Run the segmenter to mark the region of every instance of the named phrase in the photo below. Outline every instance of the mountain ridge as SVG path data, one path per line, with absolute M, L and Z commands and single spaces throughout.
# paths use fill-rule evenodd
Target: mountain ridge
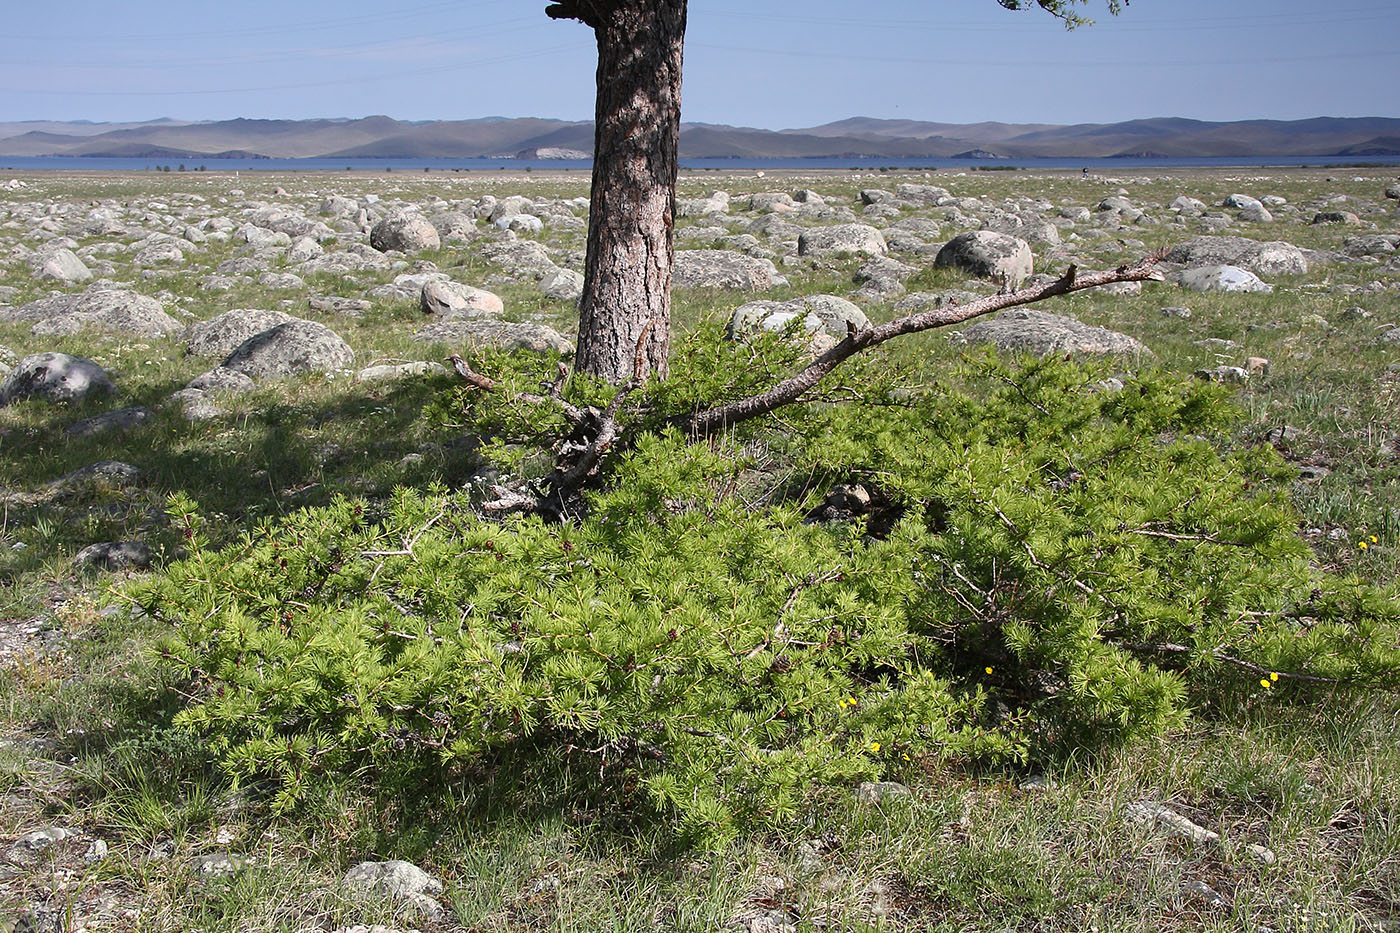
M 1154 117 L 1112 123 L 1054 124 L 1014 124 L 991 121 L 963 125 L 918 120 L 853 117 L 813 127 L 775 130 L 706 123 L 682 123 L 680 153 L 689 158 L 950 158 L 974 151 L 987 158 L 1129 158 L 1146 154 L 1171 157 L 1247 157 L 1379 155 L 1400 151 L 1400 117 L 1318 117 L 1299 120 L 1250 120 L 1215 122 L 1175 117 Z M 182 121 L 165 118 L 147 122 L 103 124 L 52 121 L 0 122 L 0 156 L 125 156 L 134 152 L 178 154 L 180 158 L 216 158 L 234 153 L 273 158 L 496 158 L 539 149 L 592 152 L 593 123 L 531 117 L 422 121 L 401 121 L 381 114 L 366 117 L 287 120 L 244 118 L 216 121 Z

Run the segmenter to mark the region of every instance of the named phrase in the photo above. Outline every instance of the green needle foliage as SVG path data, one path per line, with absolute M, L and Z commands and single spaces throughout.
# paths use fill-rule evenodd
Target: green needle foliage
M 989 356 L 971 359 L 960 378 L 990 386 L 977 397 L 946 386 L 910 391 L 855 367 L 843 389 L 861 394 L 861 404 L 810 404 L 705 444 L 687 443 L 667 418 L 744 389 L 785 353 L 779 340 L 721 346 L 711 331 L 676 349 L 672 380 L 643 392 L 630 443 L 616 449 L 576 523 L 551 526 L 534 517 L 483 520 L 466 492 L 400 490 L 379 514 L 356 499 L 298 513 L 220 551 L 204 547 L 194 503 L 172 504 L 190 554 L 130 595 L 171 627 L 161 649 L 189 700 L 180 716 L 236 781 L 273 781 L 278 805 L 291 808 L 332 781 L 403 796 L 531 758 L 588 770 L 625 809 L 652 813 L 687 838 L 710 844 L 794 818 L 821 788 L 952 762 L 1015 764 L 1161 733 L 1232 695 L 1279 703 L 1321 689 L 1400 687 L 1400 610 L 1393 596 L 1314 569 L 1285 490 L 1291 471 L 1267 448 L 1220 450 L 1232 411 L 1220 387 L 1145 374 L 1108 388 L 1097 371 L 1058 361 L 1010 366 Z M 549 407 L 521 405 L 507 392 L 456 395 L 441 404 L 460 424 L 491 433 L 497 458 L 523 465 L 537 449 L 523 442 L 559 428 Z M 820 501 L 835 483 L 863 485 L 871 507 L 832 521 Z M 494 359 L 503 385 L 531 388 L 541 365 Z M 594 404 L 613 389 L 579 384 L 574 401 Z

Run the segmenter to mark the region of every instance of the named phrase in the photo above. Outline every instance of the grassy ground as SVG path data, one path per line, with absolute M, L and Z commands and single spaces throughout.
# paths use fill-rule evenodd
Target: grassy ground
M 1026 774 L 910 773 L 913 799 L 861 805 L 846 787 L 816 789 L 808 817 L 782 835 L 750 837 L 718 855 L 682 850 L 645 828 L 611 822 L 595 787 L 563 775 L 526 810 L 506 808 L 467 782 L 386 811 L 354 799 L 325 799 L 297 819 L 272 817 L 254 794 L 230 790 L 181 735 L 144 729 L 160 696 L 150 654 L 154 624 L 107 611 L 122 577 L 74 569 L 72 555 L 91 542 L 142 538 L 168 559 L 180 545 L 161 517 L 167 495 L 184 491 L 202 504 L 218 540 L 344 491 L 381 497 L 398 484 L 463 483 L 480 464 L 471 446 L 422 412 L 448 378 L 364 385 L 341 373 L 276 384 L 225 400 L 229 416 L 193 426 L 160 401 L 214 362 L 187 357 L 174 341 L 129 340 L 120 335 L 35 338 L 26 324 L 0 323 L 0 344 L 19 354 L 55 349 L 87 355 L 119 375 L 117 398 L 73 406 L 22 403 L 0 411 L 0 892 L 0 929 L 329 930 L 359 924 L 466 930 L 720 929 L 1063 930 L 1359 930 L 1400 928 L 1400 698 L 1338 694 L 1303 709 L 1278 703 L 1267 693 L 1235 697 L 1165 740 L 1082 761 L 1028 783 Z M 1400 576 L 1400 351 L 1378 340 L 1382 325 L 1400 325 L 1398 277 L 1365 263 L 1321 263 L 1305 276 L 1276 279 L 1273 295 L 1192 295 L 1160 285 L 1133 296 L 1079 295 L 1048 309 L 1135 335 L 1156 353 L 1155 365 L 1183 373 L 1266 356 L 1270 371 L 1238 388 L 1245 416 L 1235 443 L 1262 443 L 1278 427 L 1292 427 L 1285 454 L 1306 471 L 1292 489 L 1318 564 L 1388 585 Z M 705 172 L 682 180 L 682 197 L 810 188 L 857 210 L 859 189 L 929 182 L 993 204 L 1022 197 L 1090 208 L 1122 187 L 1137 205 L 1165 205 L 1182 193 L 1214 205 L 1233 192 L 1280 195 L 1303 209 L 1268 225 L 1235 224 L 1227 233 L 1333 251 L 1355 230 L 1305 223 L 1335 196 L 1387 233 L 1400 227 L 1379 193 L 1392 178 L 1374 170 L 1202 172 L 1113 179 L 990 173 L 833 173 L 765 178 Z M 27 176 L 27 190 L 0 192 L 0 211 L 47 196 L 69 203 L 159 201 L 174 214 L 194 196 L 230 206 L 254 198 L 301 206 L 311 217 L 323 196 L 469 200 L 486 193 L 565 198 L 587 193 L 581 174 L 242 177 L 193 174 Z M 361 319 L 306 311 L 305 294 L 244 286 L 226 293 L 198 289 L 197 277 L 237 252 L 234 243 L 210 243 L 175 270 L 143 272 L 116 253 L 116 275 L 193 321 L 236 307 L 277 307 L 330 325 L 355 348 L 358 362 L 441 358 L 449 349 L 409 341 L 422 316 L 412 303 L 379 303 Z M 393 904 L 346 894 L 336 882 L 356 860 L 394 857 L 412 860 L 444 879 L 450 920 L 413 919 Z M 542 297 L 532 283 L 502 281 L 475 244 L 415 256 L 504 297 L 510 317 L 570 327 L 570 307 Z M 1111 228 L 1079 223 L 1078 262 L 1106 266 L 1204 231 L 1188 224 Z M 763 297 L 854 292 L 855 257 L 780 264 L 792 284 Z M 963 351 L 935 332 L 889 349 L 890 360 L 936 380 Z M 1223 837 L 1219 844 L 1195 843 L 1127 818 L 1133 802 L 1160 801 Z M 62 432 L 81 417 L 137 403 L 157 410 L 153 420 L 122 434 L 74 441 Z M 68 472 L 106 458 L 139 465 L 140 482 L 51 486 Z M 736 295 L 679 292 L 676 313 L 681 327 L 729 312 Z M 81 832 L 31 857 L 5 856 L 20 835 L 52 824 Z M 49 293 L 18 261 L 3 267 L 14 305 Z M 358 295 L 392 274 L 308 282 L 312 294 Z M 909 283 L 910 291 L 963 286 L 963 275 L 926 268 Z M 229 876 L 200 871 L 201 856 L 237 852 L 248 864 Z M 542 239 L 562 256 L 583 250 L 581 232 L 547 230 Z M 873 320 L 892 318 L 894 301 L 860 302 Z M 1038 271 L 1056 272 L 1066 261 L 1038 248 Z M 1163 316 L 1166 305 L 1189 305 L 1191 318 Z M 1263 864 L 1248 845 L 1268 846 L 1277 861 Z M 106 858 L 86 858 L 95 839 L 110 847 Z M 743 233 L 738 210 L 724 226 Z

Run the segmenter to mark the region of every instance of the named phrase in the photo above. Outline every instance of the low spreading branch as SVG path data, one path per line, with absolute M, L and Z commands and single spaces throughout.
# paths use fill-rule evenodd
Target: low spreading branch
M 967 304 L 928 309 L 877 326 L 861 328 L 849 327 L 846 337 L 799 372 L 763 392 L 675 420 L 691 439 L 698 440 L 718 434 L 736 425 L 801 401 L 829 374 L 851 357 L 899 337 L 957 324 L 1012 307 L 1035 303 L 1052 297 L 1119 282 L 1160 280 L 1164 277 L 1157 267 L 1165 255 L 1159 252 L 1112 270 L 1084 273 L 1072 265 L 1059 279 L 1041 285 L 999 293 Z M 583 488 L 597 472 L 602 458 L 621 438 L 625 426 L 618 421 L 625 401 L 644 384 L 647 369 L 643 349 L 651 331 L 648 325 L 638 339 L 632 380 L 620 388 L 606 408 L 574 406 L 561 395 L 569 370 L 561 363 L 555 381 L 541 385 L 542 394 L 520 393 L 515 398 L 526 403 L 556 407 L 570 424 L 570 435 L 558 447 L 555 469 L 539 484 L 526 487 L 524 483 L 493 487 L 494 500 L 484 507 L 492 513 L 536 512 L 557 520 L 573 512 Z M 447 359 L 467 384 L 485 392 L 500 392 L 500 384 L 475 371 L 455 353 Z
M 1164 277 L 1157 267 L 1164 257 L 1163 253 L 1155 253 L 1135 263 L 1102 272 L 1081 273 L 1072 265 L 1062 277 L 1050 283 L 986 297 L 972 303 L 924 310 L 875 327 L 849 331 L 847 337 L 800 372 L 762 393 L 690 416 L 686 419 L 690 435 L 697 438 L 709 436 L 797 401 L 842 363 L 859 353 L 898 337 L 956 324 L 1009 308 L 1038 302 L 1052 297 L 1099 286 L 1122 282 L 1160 280 Z

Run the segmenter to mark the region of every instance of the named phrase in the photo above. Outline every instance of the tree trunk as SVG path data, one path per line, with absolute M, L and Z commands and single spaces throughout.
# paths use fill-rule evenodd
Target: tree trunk
M 584 290 L 581 301 L 576 369 L 614 384 L 632 379 L 639 351 L 644 371 L 659 379 L 667 376 L 670 335 L 670 293 L 674 255 L 673 230 L 686 0 L 579 0 L 565 5 L 567 12 L 595 29 L 598 48 L 595 148 Z

